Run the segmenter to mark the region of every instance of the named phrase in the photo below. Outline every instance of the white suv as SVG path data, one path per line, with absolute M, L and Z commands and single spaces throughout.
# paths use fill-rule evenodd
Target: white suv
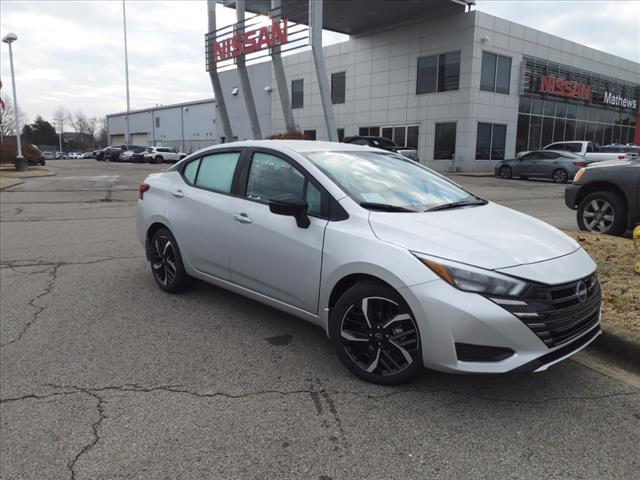
M 161 147 L 158 146 L 154 147 L 148 147 L 144 155 L 145 160 L 150 163 L 161 163 L 166 161 L 175 162 L 180 160 L 186 156 L 186 154 L 182 152 L 179 152 L 172 148 L 168 147 Z

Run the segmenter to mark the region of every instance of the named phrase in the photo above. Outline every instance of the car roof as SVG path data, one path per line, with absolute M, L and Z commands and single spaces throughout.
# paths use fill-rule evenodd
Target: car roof
M 257 147 L 268 148 L 278 150 L 289 150 L 299 153 L 303 153 L 317 151 L 371 151 L 372 147 L 336 142 L 305 140 L 247 140 L 220 144 L 206 148 L 202 150 L 213 150 L 221 148 L 238 147 L 248 148 Z

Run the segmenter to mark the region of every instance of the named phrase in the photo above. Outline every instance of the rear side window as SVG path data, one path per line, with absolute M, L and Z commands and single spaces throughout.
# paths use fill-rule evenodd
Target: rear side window
M 204 156 L 200 161 L 200 167 L 197 174 L 196 182 L 196 186 L 205 188 L 224 193 L 230 193 L 235 170 L 240 157 L 240 152 L 227 152 Z
M 195 182 L 197 172 L 200 161 L 200 159 L 191 162 L 186 165 L 183 172 L 184 176 L 189 183 L 194 184 Z

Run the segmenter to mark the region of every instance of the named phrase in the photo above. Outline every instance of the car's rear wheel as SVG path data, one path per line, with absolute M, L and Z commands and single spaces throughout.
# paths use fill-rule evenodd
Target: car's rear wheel
M 155 163 L 162 163 L 164 160 L 162 156 L 156 156 L 154 160 L 155 160 Z
M 342 295 L 332 310 L 329 325 L 331 341 L 338 356 L 345 366 L 359 377 L 370 382 L 389 385 L 403 383 L 417 375 L 422 370 L 422 362 L 420 337 L 416 322 L 411 311 L 402 297 L 390 287 L 378 282 L 363 282 L 353 286 Z
M 154 279 L 159 287 L 163 290 L 169 293 L 177 293 L 187 288 L 191 284 L 191 279 L 185 271 L 179 248 L 177 243 L 174 237 L 168 229 L 164 228 L 160 228 L 153 233 L 149 246 L 150 250 L 151 263 L 151 267 Z
M 566 170 L 562 169 L 555 169 L 552 173 L 551 177 L 553 182 L 556 183 L 565 183 L 567 182 L 569 178 L 568 173 Z
M 513 175 L 513 172 L 510 166 L 502 166 L 499 170 L 499 176 L 504 179 L 511 179 Z
M 603 191 L 589 194 L 580 202 L 577 212 L 577 220 L 579 228 L 584 231 L 613 235 L 622 235 L 627 229 L 627 210 L 625 202 L 623 198 L 614 192 Z

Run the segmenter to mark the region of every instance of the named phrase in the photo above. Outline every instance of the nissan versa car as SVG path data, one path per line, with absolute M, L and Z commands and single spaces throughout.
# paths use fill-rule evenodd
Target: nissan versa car
M 408 380 L 424 367 L 449 372 L 482 372 L 541 371 L 590 344 L 600 333 L 600 290 L 593 261 L 575 241 L 544 222 L 480 198 L 424 166 L 392 152 L 344 143 L 264 140 L 224 144 L 200 150 L 161 173 L 153 173 L 140 185 L 136 232 L 145 249 L 156 284 L 170 294 L 186 288 L 195 277 L 256 300 L 323 327 L 341 361 L 360 378 L 388 385 Z

